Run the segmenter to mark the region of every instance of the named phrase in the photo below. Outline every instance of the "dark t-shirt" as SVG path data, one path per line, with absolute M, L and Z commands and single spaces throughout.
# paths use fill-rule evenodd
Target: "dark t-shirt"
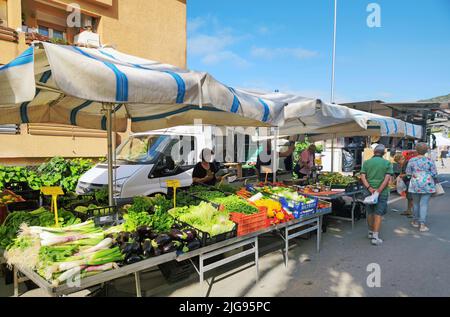
M 207 176 L 207 170 L 204 169 L 201 162 L 200 162 L 195 165 L 192 176 L 194 178 L 203 178 Z M 210 171 L 214 174 L 218 171 L 217 167 L 215 163 L 210 163 Z M 214 175 L 213 179 L 207 182 L 202 183 L 204 184 L 209 185 L 215 185 L 216 183 L 216 179 L 215 175 Z

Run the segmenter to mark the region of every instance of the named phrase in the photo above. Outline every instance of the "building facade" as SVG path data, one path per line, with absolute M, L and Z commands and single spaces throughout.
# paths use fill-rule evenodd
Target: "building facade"
M 29 47 L 33 40 L 48 41 L 63 44 L 73 44 L 78 34 L 88 27 L 98 34 L 102 45 L 108 45 L 125 53 L 186 68 L 186 0 L 0 0 L 0 65 L 8 63 Z M 0 164 L 26 164 L 35 163 L 57 155 L 68 157 L 103 157 L 106 149 L 106 134 L 102 131 L 83 129 L 71 126 L 36 124 L 23 124 L 19 126 L 0 127 L 0 141 L 2 145 L 0 153 Z

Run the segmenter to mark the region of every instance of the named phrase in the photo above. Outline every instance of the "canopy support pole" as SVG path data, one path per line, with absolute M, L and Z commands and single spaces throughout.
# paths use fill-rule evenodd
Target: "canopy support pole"
M 278 128 L 275 128 L 275 134 L 273 148 L 273 165 L 272 163 L 273 169 L 273 181 L 274 183 L 277 182 L 277 178 L 278 160 L 278 153 L 277 148 L 279 131 Z
M 335 152 L 334 154 L 335 146 L 335 135 L 334 133 L 332 137 L 331 150 L 331 172 L 334 172 L 334 164 Z
M 107 151 L 108 173 L 108 188 L 109 206 L 114 206 L 115 204 L 114 200 L 113 179 L 113 145 L 112 117 L 112 113 L 113 103 L 105 103 L 104 105 L 106 109 L 107 137 Z

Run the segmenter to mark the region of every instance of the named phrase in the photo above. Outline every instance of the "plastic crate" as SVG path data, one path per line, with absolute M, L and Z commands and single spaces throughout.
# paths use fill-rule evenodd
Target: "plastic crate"
M 202 247 L 233 238 L 237 236 L 237 225 L 235 224 L 232 230 L 215 236 L 211 236 L 209 233 L 202 231 L 191 225 L 176 219 L 175 218 L 175 222 L 184 227 L 190 228 L 196 231 Z
M 318 198 L 310 198 L 314 200 L 313 201 L 312 203 L 307 203 L 290 201 L 283 197 L 278 198 L 284 209 L 289 212 L 297 219 L 301 217 L 301 216 L 308 215 L 315 213 L 317 209 L 318 202 Z
M 318 204 L 317 212 L 332 212 L 332 203 L 327 201 L 321 200 L 320 201 L 319 199 Z M 320 208 L 319 204 L 322 204 L 323 206 L 323 208 Z
M 72 213 L 83 221 L 87 221 L 89 219 L 93 219 L 96 225 L 102 226 L 107 225 L 113 225 L 118 223 L 120 219 L 120 214 L 119 210 L 117 206 L 105 206 L 107 207 L 102 207 L 90 209 L 83 213 L 81 212 L 72 211 Z
M 17 211 L 32 211 L 37 209 L 41 206 L 39 206 L 39 202 L 36 200 L 27 200 L 27 201 L 11 203 L 7 204 L 6 206 L 8 213 L 9 213 Z
M 269 223 L 267 221 L 267 210 L 263 210 L 255 214 L 249 215 L 238 213 L 230 213 L 231 218 L 230 219 L 237 224 L 237 236 L 243 236 L 268 227 Z
M 193 267 L 189 260 L 185 260 L 180 262 L 172 261 L 158 265 L 159 269 L 166 280 L 170 283 L 174 283 L 185 279 L 189 277 L 194 271 Z

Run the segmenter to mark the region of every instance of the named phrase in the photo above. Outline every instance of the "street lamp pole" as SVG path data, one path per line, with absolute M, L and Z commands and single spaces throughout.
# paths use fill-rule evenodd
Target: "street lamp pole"
M 332 70 L 331 91 L 331 103 L 335 104 L 335 69 L 336 49 L 336 44 L 337 24 L 337 6 L 338 0 L 335 0 L 334 15 L 334 25 L 333 42 L 332 63 Z
M 335 102 L 335 69 L 336 49 L 336 45 L 337 23 L 337 0 L 335 0 L 334 3 L 334 23 L 333 42 L 332 63 L 332 69 L 331 90 L 331 103 L 334 104 Z M 334 157 L 335 159 L 334 150 L 334 138 L 332 139 L 331 160 L 331 171 L 334 172 Z

